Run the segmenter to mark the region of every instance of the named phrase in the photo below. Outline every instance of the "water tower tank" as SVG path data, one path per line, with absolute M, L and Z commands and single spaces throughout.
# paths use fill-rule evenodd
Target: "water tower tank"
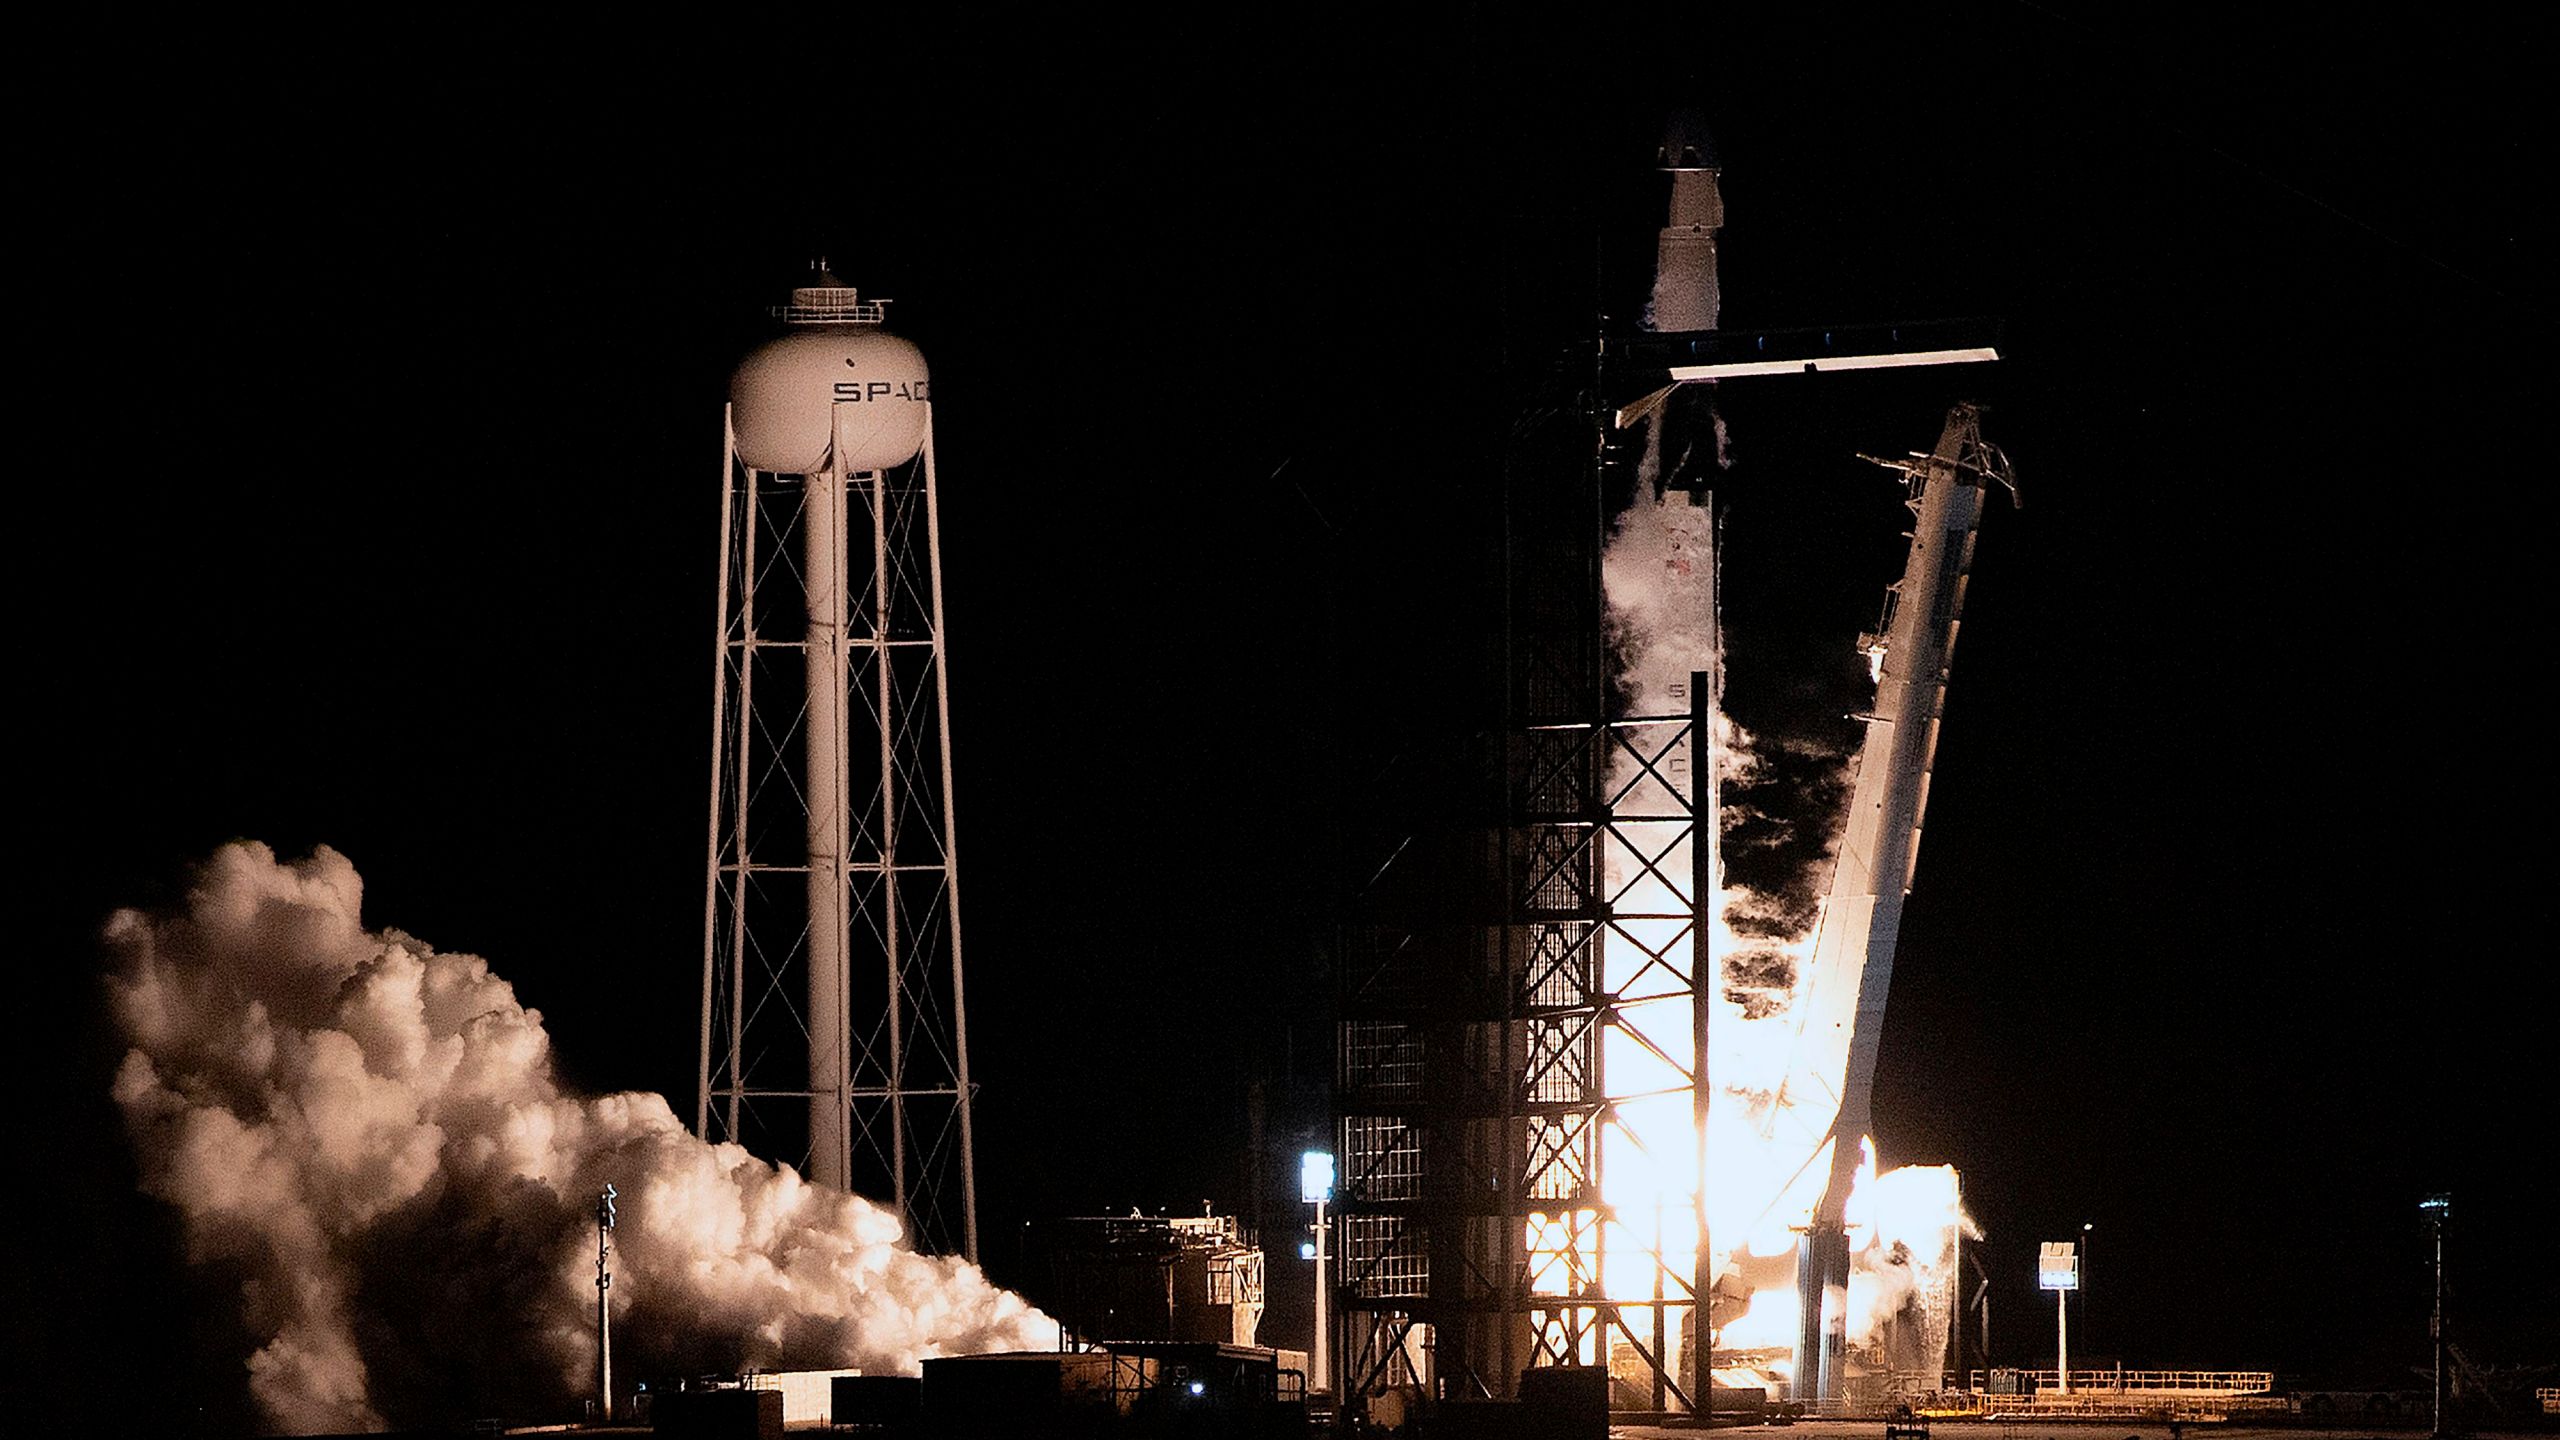
M 831 444 L 840 443 L 839 468 L 845 472 L 875 471 L 902 464 L 918 453 L 926 431 L 930 382 L 924 358 L 913 344 L 884 330 L 881 303 L 860 301 L 854 289 L 826 282 L 794 290 L 792 304 L 779 312 L 792 328 L 750 352 L 734 370 L 730 385 L 731 419 L 739 460 L 757 470 L 804 475 L 827 468 Z

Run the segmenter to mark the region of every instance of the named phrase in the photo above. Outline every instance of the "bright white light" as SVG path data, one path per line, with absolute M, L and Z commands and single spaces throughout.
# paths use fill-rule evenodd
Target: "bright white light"
M 1301 1202 L 1313 1204 L 1329 1202 L 1332 1198 L 1335 1179 L 1335 1159 L 1329 1152 L 1309 1151 L 1302 1154 L 1301 1184 Z
M 2073 1290 L 2079 1287 L 2077 1248 L 2073 1241 L 2042 1243 L 2039 1250 L 2038 1279 L 2040 1288 L 2050 1290 Z
M 1194 1396 L 1204 1395 L 1205 1391 L 1205 1381 L 1194 1380 L 1189 1383 L 1188 1390 Z
M 1302 1259 L 1313 1260 L 1316 1256 L 1316 1247 L 1313 1241 L 1305 1241 L 1301 1243 L 1300 1254 Z

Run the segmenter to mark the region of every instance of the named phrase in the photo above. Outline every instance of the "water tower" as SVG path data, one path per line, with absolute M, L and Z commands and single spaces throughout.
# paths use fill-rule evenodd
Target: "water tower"
M 776 312 L 785 332 L 751 351 L 732 374 L 724 463 L 697 1131 L 803 1167 L 813 1180 L 869 1195 L 899 1210 L 918 1249 L 977 1257 L 974 1166 L 929 375 L 920 351 L 885 328 L 885 309 L 821 270 Z

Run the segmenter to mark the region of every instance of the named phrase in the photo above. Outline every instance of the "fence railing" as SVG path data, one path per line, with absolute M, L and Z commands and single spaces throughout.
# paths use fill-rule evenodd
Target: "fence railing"
M 2011 1395 L 2203 1395 L 2236 1396 L 2269 1393 L 2274 1387 L 2272 1371 L 2174 1370 L 2131 1370 L 2111 1368 L 2070 1371 L 2067 1387 L 2058 1371 L 2030 1369 L 1971 1371 L 1969 1387 L 1977 1393 Z

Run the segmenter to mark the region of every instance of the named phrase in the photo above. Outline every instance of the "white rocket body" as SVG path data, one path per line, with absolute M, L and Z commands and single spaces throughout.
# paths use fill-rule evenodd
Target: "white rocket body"
M 1915 525 L 1903 577 L 1893 588 L 1890 620 L 1881 638 L 1877 695 L 1867 725 L 1856 785 L 1802 996 L 1803 1017 L 1796 1062 L 1787 1081 L 1803 1142 L 1832 1145 L 1828 1176 L 1799 1255 L 1800 1338 L 1794 1379 L 1799 1399 L 1839 1396 L 1846 1340 L 1845 1299 L 1849 1258 L 1843 1233 L 1845 1210 L 1871 1120 L 1873 1082 L 1902 911 L 1915 866 L 1947 681 L 1981 509 L 1982 482 L 1956 463 L 1977 438 L 1975 409 L 1961 404 L 1949 416 L 1933 455 L 1916 466 Z M 1830 1114 L 1807 1100 L 1828 1090 L 1839 1098 Z

